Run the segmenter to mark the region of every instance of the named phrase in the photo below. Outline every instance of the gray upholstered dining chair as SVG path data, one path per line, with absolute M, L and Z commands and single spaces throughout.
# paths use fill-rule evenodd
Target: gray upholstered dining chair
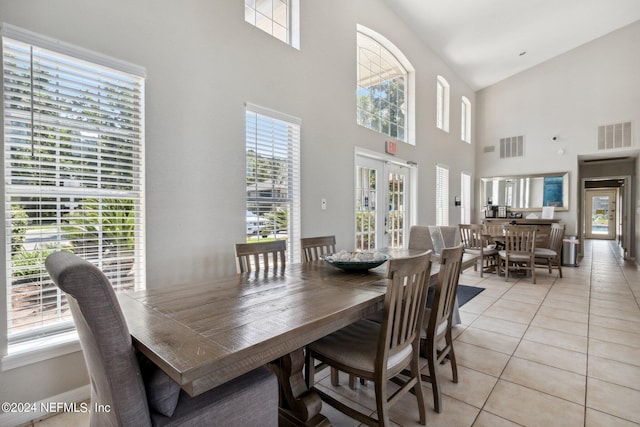
M 238 273 L 242 273 L 256 271 L 283 270 L 286 265 L 286 240 L 274 240 L 276 241 L 249 243 L 239 243 L 235 245 L 236 265 Z
M 453 317 L 462 261 L 463 245 L 461 244 L 455 247 L 443 249 L 440 256 L 440 266 L 435 287 L 433 300 L 430 308 L 426 310 L 424 321 L 424 331 L 421 343 L 421 356 L 428 361 L 423 365 L 421 379 L 431 383 L 433 394 L 435 411 L 441 413 L 441 395 L 437 370 L 438 366 L 446 357 L 450 361 L 454 383 L 458 383 L 458 375 L 452 335 Z M 423 372 L 428 367 L 428 373 Z
M 307 382 L 327 403 L 362 423 L 374 426 L 389 426 L 389 407 L 396 402 L 406 393 L 413 390 L 416 396 L 421 424 L 426 424 L 425 405 L 419 370 L 419 357 L 420 335 L 424 319 L 426 299 L 431 266 L 430 252 L 412 257 L 393 259 L 388 263 L 388 277 L 391 281 L 388 285 L 384 303 L 384 316 L 381 324 L 367 319 L 363 319 L 308 345 L 306 357 L 306 366 L 314 366 L 314 360 L 318 360 L 349 374 L 374 382 L 377 413 L 377 419 L 363 413 L 314 386 L 314 369 L 307 370 Z M 389 380 L 395 377 L 409 366 L 407 377 L 402 381 L 400 389 L 389 396 L 387 385 Z
M 58 287 L 65 292 L 78 333 L 90 379 L 91 389 L 91 406 L 99 405 L 109 411 L 92 411 L 90 415 L 90 426 L 228 426 L 267 425 L 276 426 L 278 422 L 278 385 L 274 374 L 266 368 L 262 367 L 195 397 L 189 397 L 173 380 L 150 361 L 135 351 L 125 319 L 112 286 L 101 270 L 94 265 L 69 252 L 56 252 L 47 257 L 45 264 L 51 278 Z
M 336 237 L 332 235 L 329 236 L 301 238 L 302 262 L 308 262 L 319 259 L 320 255 L 331 253 L 335 253 Z
M 548 267 L 549 273 L 551 274 L 554 267 L 558 269 L 559 277 L 562 278 L 561 257 L 561 252 L 565 231 L 565 224 L 556 223 L 552 223 L 550 232 L 547 243 L 547 247 L 543 248 L 536 247 L 534 251 L 536 265 Z
M 477 271 L 478 263 L 480 264 L 480 277 L 483 277 L 483 273 L 485 269 L 490 267 L 495 270 L 498 256 L 498 251 L 493 247 L 489 246 L 486 238 L 483 234 L 483 226 L 479 224 L 459 224 L 459 228 L 461 241 L 464 246 L 464 251 L 472 254 L 479 255 L 478 259 L 474 264 L 474 270 Z

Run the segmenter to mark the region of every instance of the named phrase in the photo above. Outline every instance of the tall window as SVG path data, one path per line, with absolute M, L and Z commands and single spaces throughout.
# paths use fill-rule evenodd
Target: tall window
M 445 78 L 441 76 L 437 76 L 437 94 L 436 98 L 437 102 L 436 111 L 436 126 L 441 129 L 447 132 L 449 131 L 449 103 L 450 89 L 449 84 Z
M 245 21 L 295 48 L 299 49 L 299 0 L 245 0 Z
M 118 291 L 145 287 L 144 209 L 144 69 L 9 26 L 2 28 L 3 58 L 5 205 L 6 230 L 7 336 L 11 352 L 42 338 L 46 339 L 73 328 L 65 295 L 52 283 L 44 267 L 44 260 L 50 253 L 60 250 L 72 251 L 101 268 Z
M 413 107 L 413 69 L 401 52 L 386 39 L 380 35 L 364 27 L 359 26 L 357 36 L 357 123 L 368 128 L 404 142 L 414 143 L 412 123 Z
M 471 143 L 471 103 L 467 98 L 463 96 L 461 103 L 461 138 L 463 142 Z
M 253 242 L 268 239 L 286 239 L 288 243 L 288 256 L 290 261 L 298 261 L 300 257 L 298 241 L 300 237 L 300 119 L 253 105 L 248 104 L 246 110 L 246 188 L 247 242 Z M 249 226 L 249 218 L 255 219 L 255 228 Z
M 462 171 L 461 176 L 461 217 L 460 219 L 461 223 L 467 224 L 471 223 L 471 174 Z
M 447 166 L 441 165 L 436 165 L 436 225 L 443 226 L 449 225 L 449 170 Z

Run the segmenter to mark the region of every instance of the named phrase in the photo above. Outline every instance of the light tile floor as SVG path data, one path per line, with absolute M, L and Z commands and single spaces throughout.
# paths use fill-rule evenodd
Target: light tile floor
M 640 272 L 633 263 L 623 261 L 613 241 L 585 241 L 585 253 L 579 267 L 563 267 L 564 278 L 558 278 L 556 269 L 551 276 L 545 269 L 538 269 L 536 286 L 528 278 L 504 280 L 487 273 L 483 279 L 470 268 L 461 277 L 460 283 L 487 288 L 483 292 L 461 308 L 463 324 L 455 327 L 455 348 L 459 369 L 459 384 L 452 383 L 449 364 L 440 367 L 443 396 L 443 410 L 441 414 L 434 413 L 430 384 L 424 384 L 427 401 L 427 422 L 428 426 L 485 427 L 518 426 L 598 426 L 640 426 Z M 375 407 L 372 386 L 360 386 L 356 391 L 348 389 L 346 378 L 342 378 L 342 386 L 332 388 L 325 377 L 319 386 L 372 412 Z M 419 426 L 415 398 L 410 394 L 398 402 L 390 414 L 394 424 L 402 426 Z M 39 427 L 88 425 L 88 416 L 63 414 L 34 424 Z M 358 426 L 356 422 L 325 404 L 322 409 L 334 426 Z

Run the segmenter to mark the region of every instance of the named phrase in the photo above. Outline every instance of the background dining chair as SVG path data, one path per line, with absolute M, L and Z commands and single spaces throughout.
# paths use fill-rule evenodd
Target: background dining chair
M 330 236 L 301 238 L 302 262 L 308 262 L 319 259 L 319 256 L 324 254 L 336 252 L 335 248 L 336 242 L 335 236 Z
M 515 225 L 505 226 L 505 249 L 499 251 L 500 263 L 500 267 L 505 276 L 507 282 L 510 270 L 525 270 L 531 273 L 533 284 L 536 284 L 535 263 L 535 250 L 537 226 Z
M 319 360 L 342 371 L 374 382 L 377 413 L 377 420 L 342 402 L 314 386 L 314 370 L 307 371 L 307 382 L 327 403 L 351 417 L 365 424 L 375 426 L 389 426 L 389 407 L 410 390 L 415 390 L 421 425 L 427 423 L 419 369 L 419 350 L 421 326 L 424 319 L 428 282 L 431 267 L 430 252 L 412 257 L 389 260 L 388 276 L 390 280 L 385 297 L 383 319 L 382 324 L 365 319 L 352 324 L 309 345 L 306 357 L 306 366 L 313 366 L 314 360 Z M 387 388 L 389 380 L 397 375 L 409 366 L 408 376 L 399 389 L 389 396 Z
M 239 243 L 235 245 L 236 263 L 238 273 L 242 273 L 254 271 L 266 271 L 280 269 L 284 269 L 286 265 L 286 258 L 285 254 L 286 248 L 286 240 L 275 240 L 277 241 L 250 243 Z
M 479 259 L 474 264 L 474 270 L 477 271 L 478 262 L 480 265 L 480 277 L 483 277 L 483 273 L 486 268 L 491 267 L 496 268 L 497 259 L 498 252 L 495 248 L 489 247 L 487 240 L 483 232 L 483 226 L 478 224 L 459 224 L 459 229 L 461 241 L 464 247 L 464 251 L 472 254 L 479 255 Z
M 90 415 L 90 426 L 213 425 L 225 426 L 268 425 L 276 426 L 278 422 L 278 385 L 275 375 L 269 370 L 262 367 L 196 397 L 190 397 L 168 376 L 150 361 L 140 354 L 136 355 L 125 319 L 112 286 L 101 270 L 92 264 L 69 252 L 57 252 L 48 256 L 45 263 L 46 268 L 54 283 L 65 293 L 78 333 L 90 379 L 92 408 L 98 405 L 110 411 L 92 411 Z
M 559 277 L 562 278 L 561 259 L 561 252 L 565 231 L 565 224 L 556 223 L 552 223 L 547 245 L 547 248 L 535 248 L 535 261 L 536 265 L 548 267 L 549 273 L 551 274 L 554 267 L 558 269 Z
M 311 237 L 307 238 L 301 238 L 302 262 L 310 262 L 319 259 L 320 255 L 336 252 L 335 248 L 336 242 L 335 236 L 331 235 L 332 236 Z M 338 371 L 332 367 L 331 370 L 331 381 L 332 385 L 337 386 L 339 383 Z M 314 368 L 316 372 L 326 368 L 326 363 L 318 363 Z M 351 387 L 354 388 L 354 380 L 351 376 L 350 381 Z
M 413 249 L 426 251 L 431 250 L 433 251 L 433 246 L 430 235 L 429 226 L 414 225 L 410 227 L 408 249 Z
M 422 368 L 428 367 L 428 373 L 421 373 L 421 379 L 431 383 L 433 394 L 435 411 L 441 413 L 441 395 L 437 370 L 438 366 L 446 357 L 450 361 L 454 383 L 458 383 L 458 375 L 453 343 L 452 330 L 454 309 L 463 255 L 463 245 L 461 244 L 455 247 L 442 249 L 440 260 L 440 266 L 435 287 L 433 300 L 431 308 L 427 309 L 423 322 L 424 328 L 424 334 L 421 343 L 421 356 L 427 359 L 427 363 Z

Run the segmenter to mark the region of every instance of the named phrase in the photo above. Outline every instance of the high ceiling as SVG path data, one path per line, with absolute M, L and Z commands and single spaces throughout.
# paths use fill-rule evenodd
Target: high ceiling
M 640 0 L 385 0 L 404 21 L 430 46 L 475 90 L 481 89 L 629 24 L 640 20 Z

